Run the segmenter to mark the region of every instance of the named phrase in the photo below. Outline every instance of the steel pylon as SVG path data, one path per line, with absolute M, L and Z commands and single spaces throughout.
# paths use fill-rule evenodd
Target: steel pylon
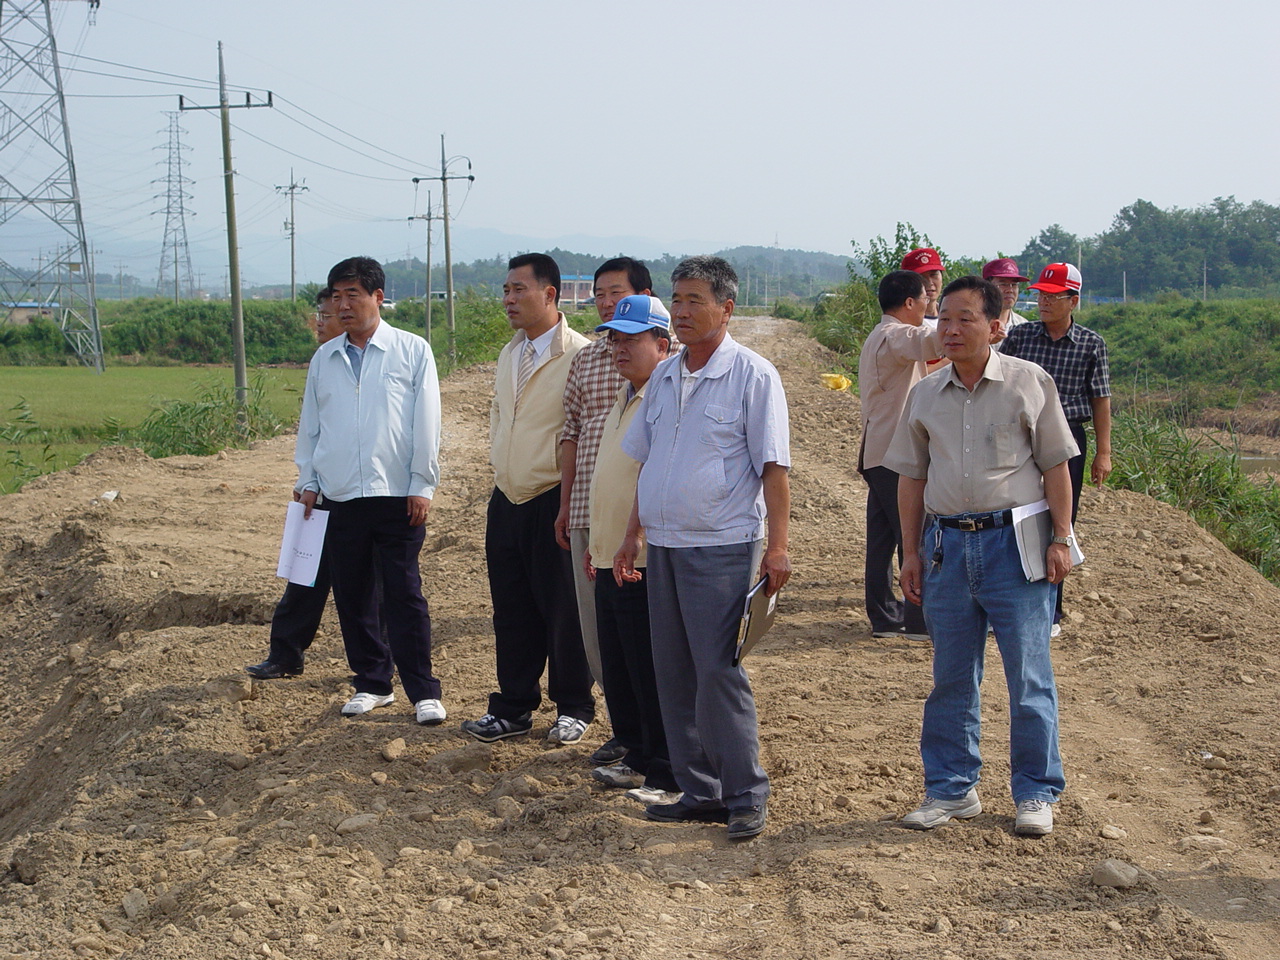
M 63 336 L 81 362 L 100 371 L 103 367 L 102 344 L 95 292 L 93 262 L 85 230 L 49 0 L 0 0 L 0 295 L 9 303 L 32 301 L 58 307 L 53 312 Z M 34 267 L 17 267 L 22 262 L 36 262 Z M 98 6 L 96 0 L 89 0 L 91 12 Z

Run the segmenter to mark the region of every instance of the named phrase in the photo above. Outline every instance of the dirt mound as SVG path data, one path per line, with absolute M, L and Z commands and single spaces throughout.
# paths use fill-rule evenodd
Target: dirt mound
M 853 470 L 858 438 L 856 399 L 821 386 L 831 358 L 788 321 L 735 321 L 736 334 L 779 364 L 792 408 L 795 576 L 776 628 L 749 662 L 760 708 L 763 759 L 774 783 L 769 830 L 757 840 L 730 847 L 720 828 L 646 823 L 637 804 L 592 782 L 586 758 L 605 732 L 597 724 L 581 746 L 549 750 L 541 738 L 554 718 L 544 709 L 530 738 L 487 746 L 461 739 L 456 721 L 481 714 L 494 677 L 482 527 L 491 483 L 485 444 L 492 365 L 459 371 L 444 382 L 445 481 L 431 515 L 423 563 L 449 720 L 439 728 L 417 727 L 405 701 L 353 722 L 337 713 L 349 689 L 335 618 L 328 613 L 302 678 L 253 684 L 241 670 L 266 652 L 266 622 L 282 586 L 272 575 L 285 501 L 294 478 L 291 437 L 212 457 L 155 461 L 136 451 L 108 450 L 5 499 L 0 534 L 0 854 L 0 957 L 260 957 L 655 958 L 685 957 L 1272 958 L 1277 934 L 1280 753 L 1274 734 L 1280 667 L 1274 644 L 1280 593 L 1178 512 L 1135 494 L 1087 492 L 1080 532 L 1088 560 L 1068 585 L 1069 624 L 1056 648 L 1068 784 L 1053 835 L 1041 841 L 1013 837 L 1007 787 L 1007 700 L 997 675 L 987 686 L 985 813 L 971 822 L 920 835 L 893 824 L 921 795 L 917 734 L 930 679 L 927 648 L 871 638 L 860 609 L 864 486 Z M 1113 858 L 1137 867 L 1120 888 L 1094 883 L 1095 870 Z

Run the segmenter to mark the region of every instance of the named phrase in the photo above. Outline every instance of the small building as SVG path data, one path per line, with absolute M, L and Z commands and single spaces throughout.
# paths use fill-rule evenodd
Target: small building
M 590 275 L 562 275 L 560 296 L 562 302 L 566 301 L 571 302 L 576 306 L 580 304 L 593 301 L 594 297 L 594 277 Z
M 6 322 L 18 325 L 26 325 L 36 318 L 54 319 L 60 306 L 58 302 L 12 301 L 3 301 L 0 305 L 7 309 Z

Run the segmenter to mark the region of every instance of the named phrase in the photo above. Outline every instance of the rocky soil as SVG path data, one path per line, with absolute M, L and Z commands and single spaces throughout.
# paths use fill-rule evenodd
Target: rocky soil
M 1069 622 L 1055 647 L 1068 782 L 1053 835 L 1041 840 L 1014 837 L 1007 785 L 1007 704 L 993 644 L 986 687 L 984 814 L 924 835 L 894 825 L 921 797 L 917 735 L 930 677 L 927 647 L 870 638 L 861 605 L 864 486 L 852 468 L 858 442 L 857 399 L 821 385 L 831 358 L 789 322 L 735 320 L 736 334 L 778 363 L 793 407 L 793 577 L 775 629 L 748 660 L 760 709 L 763 758 L 774 785 L 769 828 L 759 839 L 730 846 L 719 827 L 649 824 L 637 804 L 592 782 L 586 757 L 608 732 L 598 723 L 579 746 L 549 750 L 541 737 L 554 718 L 544 707 L 531 737 L 488 746 L 462 739 L 456 722 L 482 713 L 494 675 L 483 553 L 484 506 L 492 484 L 484 450 L 492 366 L 464 369 L 444 381 L 445 481 L 431 514 L 423 563 L 450 721 L 438 728 L 417 727 L 405 700 L 354 721 L 337 713 L 350 691 L 335 618 L 328 614 L 302 678 L 258 684 L 242 672 L 266 653 L 266 623 L 282 585 L 273 575 L 285 501 L 294 479 L 291 437 L 212 457 L 154 461 L 133 450 L 107 450 L 2 500 L 0 549 L 0 957 L 296 958 L 325 957 L 796 960 L 803 958 L 1275 958 L 1280 931 L 1280 747 L 1276 742 L 1280 593 L 1179 512 L 1136 494 L 1087 491 L 1079 531 L 1088 562 L 1068 581 Z

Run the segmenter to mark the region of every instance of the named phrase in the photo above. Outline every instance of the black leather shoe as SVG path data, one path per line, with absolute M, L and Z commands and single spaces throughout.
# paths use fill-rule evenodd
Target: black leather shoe
M 755 836 L 762 832 L 765 827 L 767 816 L 766 804 L 762 801 L 761 805 L 734 809 L 729 812 L 728 825 L 728 835 L 731 840 L 744 839 Z
M 598 766 L 606 766 L 624 759 L 628 752 L 627 748 L 620 743 L 615 736 L 604 743 L 592 753 L 589 759 L 592 764 Z
M 244 669 L 253 679 L 266 680 L 281 679 L 298 676 L 303 673 L 303 667 L 300 665 L 296 667 L 291 667 L 281 663 L 267 659 L 260 663 L 248 666 Z
M 649 805 L 645 810 L 646 817 L 651 820 L 665 822 L 727 823 L 730 813 L 725 807 L 703 808 L 689 807 L 680 800 L 674 803 Z

